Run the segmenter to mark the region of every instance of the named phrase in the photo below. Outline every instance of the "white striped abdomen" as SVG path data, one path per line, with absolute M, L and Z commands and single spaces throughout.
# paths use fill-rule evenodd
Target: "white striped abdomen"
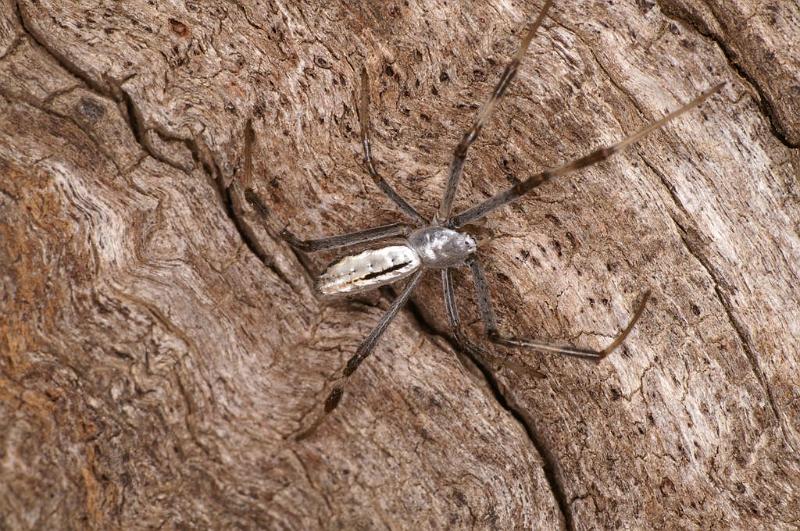
M 405 245 L 393 245 L 378 249 L 368 250 L 355 255 L 347 256 L 331 264 L 318 280 L 317 287 L 320 292 L 327 295 L 352 293 L 372 289 L 405 278 L 420 268 L 420 259 L 417 253 L 411 248 Z

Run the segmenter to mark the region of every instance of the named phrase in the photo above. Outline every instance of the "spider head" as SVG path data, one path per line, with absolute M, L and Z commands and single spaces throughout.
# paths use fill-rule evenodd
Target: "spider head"
M 495 231 L 487 226 L 485 223 L 475 223 L 464 226 L 462 229 L 469 233 L 469 235 L 478 249 L 485 246 L 495 239 L 496 235 Z
M 463 264 L 467 258 L 477 250 L 477 244 L 474 238 L 469 234 L 442 227 L 433 226 L 420 229 L 411 234 L 408 240 L 410 245 L 419 255 L 423 265 L 434 268 L 451 267 Z
M 477 249 L 477 243 L 475 239 L 469 234 L 463 234 L 462 243 L 464 250 L 467 254 L 473 254 Z

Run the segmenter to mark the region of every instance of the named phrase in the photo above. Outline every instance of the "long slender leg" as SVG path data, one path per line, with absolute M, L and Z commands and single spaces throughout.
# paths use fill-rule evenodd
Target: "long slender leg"
M 357 103 L 357 111 L 360 127 L 360 134 L 364 157 L 364 162 L 370 175 L 375 183 L 398 207 L 402 211 L 413 219 L 418 224 L 426 224 L 427 222 L 417 211 L 417 210 L 401 197 L 377 171 L 373 163 L 369 130 L 369 103 L 368 76 L 366 68 L 362 68 L 361 75 L 361 82 L 360 97 Z
M 552 2 L 551 0 L 546 0 L 537 18 L 523 38 L 520 46 L 503 72 L 499 81 L 490 97 L 480 109 L 471 127 L 464 135 L 455 149 L 450 167 L 448 180 L 442 202 L 437 215 L 437 219 L 445 221 L 449 218 L 455 196 L 462 173 L 468 149 L 477 138 L 482 129 L 491 116 L 494 109 L 515 77 L 522 58 L 526 52 L 535 33 L 540 26 Z
M 559 167 L 546 170 L 527 179 L 475 206 L 453 217 L 447 225 L 457 228 L 483 217 L 492 211 L 517 199 L 548 180 L 565 175 L 605 160 L 614 154 L 621 151 L 650 133 L 662 127 L 669 122 L 699 105 L 718 91 L 725 83 L 720 83 L 703 93 L 685 105 L 643 128 L 616 144 L 598 149 L 587 155 L 579 158 Z
M 462 326 L 458 311 L 452 279 L 452 269 L 442 269 L 442 279 L 445 307 L 449 325 L 461 347 L 474 354 L 482 352 L 482 349 L 478 347 L 469 340 Z M 480 365 L 479 359 L 474 360 Z
M 298 238 L 285 227 L 280 235 L 293 247 L 305 252 L 313 252 L 325 250 L 342 248 L 392 237 L 405 236 L 410 232 L 411 226 L 401 223 L 395 223 L 350 233 L 317 239 L 307 240 L 302 240 Z
M 444 296 L 445 308 L 449 324 L 458 341 L 460 342 L 467 339 L 463 332 L 459 315 L 452 282 L 452 274 L 451 269 L 442 269 L 442 281 Z
M 469 261 L 469 263 L 475 286 L 479 308 L 487 336 L 493 342 L 507 346 L 532 348 L 537 350 L 553 352 L 575 357 L 600 361 L 616 349 L 626 338 L 642 314 L 651 291 L 647 290 L 626 327 L 607 347 L 601 350 L 588 349 L 567 345 L 557 345 L 537 340 L 511 337 L 501 337 L 498 331 L 495 314 L 492 308 L 490 293 L 483 270 L 476 257 Z
M 399 311 L 403 307 L 418 284 L 425 270 L 420 270 L 404 288 L 402 292 L 392 303 L 390 307 L 376 326 L 358 348 L 356 352 L 348 361 L 343 371 L 341 379 L 336 383 L 326 399 L 324 405 L 324 413 L 308 428 L 301 433 L 297 438 L 303 438 L 313 433 L 325 417 L 338 406 L 342 398 L 344 389 L 350 377 L 364 360 L 372 353 L 375 346 L 380 338 Z

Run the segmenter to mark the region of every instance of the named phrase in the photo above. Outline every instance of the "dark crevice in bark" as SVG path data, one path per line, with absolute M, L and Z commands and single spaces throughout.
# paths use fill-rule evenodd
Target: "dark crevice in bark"
M 224 204 L 226 213 L 233 223 L 243 242 L 247 246 L 251 253 L 257 257 L 262 263 L 266 267 L 281 280 L 281 282 L 293 288 L 293 283 L 276 264 L 272 256 L 263 249 L 249 225 L 244 220 L 240 209 L 234 199 L 234 191 L 232 186 L 222 189 L 224 196 Z
M 15 5 L 22 30 L 38 45 L 44 50 L 65 70 L 81 81 L 88 87 L 95 92 L 113 101 L 119 101 L 111 93 L 111 91 L 97 83 L 88 73 L 83 71 L 74 63 L 56 49 L 52 48 L 39 34 L 35 27 L 31 25 L 26 14 L 18 0 Z
M 715 293 L 722 306 L 731 325 L 738 337 L 756 378 L 764 391 L 768 402 L 781 430 L 784 440 L 789 447 L 795 449 L 787 432 L 776 404 L 770 387 L 759 362 L 759 357 L 744 326 L 736 316 L 727 292 L 733 292 L 734 288 L 729 285 L 702 251 L 692 237 L 692 233 L 697 231 L 685 226 L 681 221 L 671 216 L 672 221 L 678 229 L 683 245 L 704 269 L 713 282 Z M 686 219 L 691 219 L 691 215 L 685 208 L 672 185 L 663 173 L 658 170 L 646 157 L 642 157 L 643 162 L 660 180 L 662 184 L 668 191 L 676 207 Z
M 800 145 L 790 141 L 784 128 L 776 114 L 771 102 L 758 82 L 737 60 L 738 55 L 722 37 L 711 30 L 704 21 L 688 13 L 682 12 L 676 6 L 665 5 L 661 2 L 657 1 L 660 9 L 664 16 L 693 28 L 696 32 L 716 43 L 724 55 L 729 66 L 744 80 L 749 84 L 758 95 L 757 105 L 763 115 L 767 118 L 772 135 L 786 147 L 790 149 L 797 149 Z
M 416 322 L 419 329 L 427 335 L 440 337 L 446 341 L 452 349 L 468 359 L 481 373 L 496 402 L 514 418 L 524 430 L 531 443 L 543 462 L 542 468 L 551 491 L 560 511 L 564 526 L 570 531 L 575 529 L 572 513 L 564 487 L 557 459 L 536 429 L 535 425 L 523 409 L 508 399 L 479 347 L 438 331 L 426 320 L 424 314 L 411 299 L 405 306 Z
M 7 48 L 5 53 L 0 57 L 0 61 L 4 61 L 5 59 L 10 57 L 16 52 L 20 45 L 24 40 L 24 32 L 17 35 L 12 42 Z
M 159 153 L 147 139 L 147 132 L 142 115 L 130 94 L 122 88 L 122 84 L 133 76 L 121 81 L 115 89 L 110 89 L 97 82 L 90 74 L 84 71 L 62 54 L 48 45 L 37 33 L 28 21 L 20 3 L 16 1 L 15 5 L 22 30 L 63 68 L 95 92 L 124 107 L 124 115 L 135 140 L 146 153 L 155 159 L 183 173 L 187 173 L 186 168 L 182 168 Z M 169 140 L 182 142 L 189 150 L 196 164 L 199 164 L 210 177 L 223 211 L 231 221 L 236 231 L 249 251 L 265 265 L 283 282 L 290 286 L 292 285 L 280 269 L 276 267 L 272 258 L 260 246 L 236 207 L 231 187 L 224 185 L 223 178 L 211 152 L 207 147 L 203 151 L 197 139 L 188 139 L 162 135 Z
M 721 304 L 732 327 L 738 336 L 755 376 L 765 393 L 767 400 L 787 445 L 794 450 L 794 446 L 786 430 L 774 399 L 772 391 L 760 366 L 758 353 L 756 353 L 749 335 L 744 326 L 735 315 L 729 297 L 722 288 L 723 284 L 718 273 L 705 255 L 698 249 L 696 244 L 691 239 L 685 228 L 675 221 L 680 233 L 683 244 L 689 252 L 702 266 L 713 281 L 715 293 Z
M 252 254 L 277 276 L 285 285 L 293 286 L 286 276 L 276 265 L 272 257 L 262 248 L 252 230 L 243 218 L 238 203 L 235 199 L 234 188 L 233 184 L 226 186 L 224 182 L 224 177 L 218 165 L 210 148 L 197 138 L 183 138 L 170 135 L 158 130 L 152 130 L 166 140 L 182 143 L 191 154 L 194 164 L 203 169 L 214 189 L 222 210 L 232 223 L 241 240 Z M 138 143 L 152 157 L 186 174 L 187 170 L 162 156 L 157 152 L 146 138 L 146 129 L 143 124 L 143 119 L 132 98 L 125 90 L 121 90 L 122 97 L 125 103 L 130 127 Z
M 235 183 L 226 186 L 224 178 L 211 150 L 203 141 L 196 138 L 187 139 L 171 138 L 171 140 L 182 141 L 191 152 L 195 164 L 199 164 L 210 177 L 223 210 L 234 226 L 241 240 L 253 255 L 285 284 L 290 287 L 294 285 L 276 265 L 272 257 L 260 245 L 257 238 L 250 227 L 245 221 L 235 194 Z
M 472 363 L 479 371 L 497 403 L 520 424 L 541 460 L 544 474 L 557 505 L 565 528 L 570 531 L 575 529 L 571 508 L 565 491 L 558 461 L 536 429 L 534 423 L 524 411 L 506 397 L 490 366 L 485 362 L 485 356 L 479 353 L 479 348 L 471 344 L 441 332 L 428 322 L 424 314 L 412 299 L 406 303 L 405 310 L 412 318 L 419 330 L 428 337 L 437 337 L 446 342 L 452 349 Z M 303 252 L 292 250 L 310 278 L 313 274 Z M 379 289 L 384 296 L 394 299 L 398 293 L 391 285 Z M 360 304 L 371 307 L 377 307 L 365 300 L 359 300 Z

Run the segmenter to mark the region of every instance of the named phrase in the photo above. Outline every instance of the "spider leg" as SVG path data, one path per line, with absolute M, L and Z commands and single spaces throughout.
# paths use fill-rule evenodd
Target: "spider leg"
M 490 291 L 482 268 L 477 259 L 473 257 L 468 263 L 472 273 L 479 309 L 484 325 L 485 332 L 492 342 L 506 346 L 531 348 L 541 351 L 553 352 L 569 356 L 593 360 L 599 362 L 621 345 L 641 316 L 650 295 L 650 289 L 645 292 L 632 317 L 624 329 L 606 348 L 599 350 L 582 348 L 570 345 L 558 345 L 538 340 L 512 337 L 502 337 L 499 333 L 495 314 L 492 307 Z
M 445 307 L 449 325 L 454 334 L 457 341 L 461 347 L 474 355 L 477 353 L 483 353 L 482 349 L 473 344 L 468 338 L 463 328 L 459 315 L 452 280 L 452 268 L 442 269 L 442 279 Z M 476 363 L 481 363 L 476 360 Z
M 411 227 L 403 223 L 394 223 L 386 225 L 345 234 L 310 240 L 302 240 L 298 238 L 286 228 L 282 230 L 281 235 L 292 247 L 305 252 L 313 252 L 347 247 L 393 237 L 405 236 L 410 233 Z
M 515 77 L 522 58 L 526 52 L 535 33 L 540 26 L 553 0 L 546 0 L 536 19 L 524 37 L 518 49 L 503 72 L 499 81 L 490 97 L 480 109 L 471 127 L 464 135 L 455 149 L 449 171 L 449 175 L 444 195 L 436 219 L 445 220 L 449 218 L 455 196 L 462 173 L 468 149 L 477 138 L 482 129 L 489 119 L 498 103 Z
M 304 430 L 297 438 L 302 439 L 313 433 L 326 416 L 338 406 L 343 395 L 344 389 L 349 379 L 359 366 L 373 351 L 375 346 L 380 338 L 399 311 L 403 307 L 418 284 L 425 270 L 421 270 L 413 276 L 409 283 L 404 287 L 402 292 L 394 301 L 375 327 L 360 345 L 355 353 L 348 361 L 342 373 L 341 379 L 335 384 L 324 403 L 324 411 L 310 427 Z
M 448 225 L 455 228 L 484 217 L 490 212 L 515 200 L 547 181 L 587 167 L 605 160 L 614 154 L 621 151 L 650 133 L 662 127 L 669 122 L 699 105 L 718 91 L 725 83 L 719 83 L 683 106 L 652 123 L 614 145 L 603 147 L 559 167 L 546 170 L 514 185 L 510 188 L 493 196 L 487 200 L 460 213 L 452 218 Z
M 368 75 L 365 66 L 361 72 L 361 80 L 360 97 L 356 102 L 356 106 L 360 129 L 360 136 L 363 149 L 364 162 L 369 173 L 375 183 L 384 193 L 398 208 L 414 220 L 417 224 L 424 225 L 428 222 L 418 213 L 416 209 L 400 196 L 382 176 L 378 172 L 375 167 L 372 159 L 369 120 L 369 104 Z

